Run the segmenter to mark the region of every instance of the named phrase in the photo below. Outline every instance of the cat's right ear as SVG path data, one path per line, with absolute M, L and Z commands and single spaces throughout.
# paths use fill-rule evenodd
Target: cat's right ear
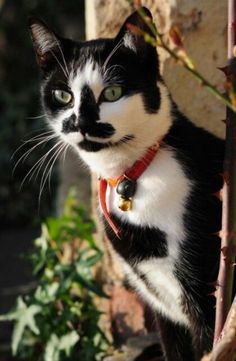
M 28 23 L 29 21 L 29 26 L 32 40 L 36 56 L 36 59 L 38 64 L 42 70 L 46 70 L 55 59 L 56 55 L 54 54 L 59 51 L 61 46 L 59 37 L 51 30 L 48 27 L 44 22 L 34 17 L 30 17 Z

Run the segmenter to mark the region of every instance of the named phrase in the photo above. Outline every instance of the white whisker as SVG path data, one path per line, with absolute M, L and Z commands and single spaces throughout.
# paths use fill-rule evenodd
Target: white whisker
M 28 117 L 25 118 L 29 120 L 32 119 L 38 119 L 43 118 L 47 116 L 46 114 L 41 114 L 43 115 Z
M 33 150 L 42 144 L 46 144 L 52 139 L 57 137 L 58 136 L 54 134 L 45 138 L 35 145 L 28 150 L 19 158 L 14 167 L 13 170 L 12 174 L 14 174 L 17 167 L 20 162 L 24 163 L 24 162 L 32 152 Z M 24 145 L 26 144 L 24 143 L 18 150 Z
M 25 182 L 30 175 L 35 169 L 36 168 L 37 170 L 37 165 L 43 161 L 41 160 L 46 160 L 47 156 L 55 149 L 55 147 L 59 145 L 59 143 L 57 143 L 43 156 L 32 166 L 30 170 L 26 175 L 21 183 L 20 188 L 21 190 Z
M 68 78 L 68 76 L 65 69 L 64 68 L 55 54 L 51 49 L 50 51 L 55 59 L 62 70 L 66 78 L 67 80 Z
M 66 156 L 67 152 L 70 147 L 70 144 L 67 144 L 67 145 L 64 152 L 63 157 L 63 166 L 64 168 Z
M 12 160 L 17 153 L 18 153 L 21 148 L 25 146 L 25 144 L 45 138 L 45 134 L 46 135 L 50 133 L 54 133 L 53 131 L 49 131 L 47 132 L 38 134 L 38 135 L 34 137 L 27 140 L 25 140 L 24 139 L 23 144 L 22 144 L 15 150 L 11 157 Z M 41 138 L 36 138 L 39 137 Z
M 102 67 L 104 69 L 105 69 L 109 61 L 116 51 L 122 46 L 123 42 L 123 37 L 116 45 L 110 53 L 106 59 Z
M 65 60 L 64 54 L 62 50 L 61 46 L 57 38 L 55 38 L 56 42 L 61 54 L 62 58 L 65 68 L 65 69 L 67 73 L 67 77 L 69 77 L 69 72 L 66 61 Z
M 51 156 L 44 170 L 41 180 L 40 185 L 40 189 L 38 201 L 39 205 L 40 205 L 41 198 L 42 194 L 44 188 L 48 177 L 50 173 L 50 171 L 53 167 L 57 159 L 61 152 L 64 148 L 66 146 L 64 142 L 60 142 L 56 144 L 59 147 L 55 153 Z

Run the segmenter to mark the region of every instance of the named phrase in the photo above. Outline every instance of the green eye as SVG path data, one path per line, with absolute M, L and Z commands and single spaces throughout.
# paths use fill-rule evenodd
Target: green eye
M 112 86 L 105 88 L 103 92 L 103 95 L 106 101 L 113 102 L 119 99 L 122 95 L 122 87 L 120 86 Z
M 66 91 L 57 89 L 53 91 L 53 95 L 56 101 L 62 105 L 66 105 L 70 103 L 72 99 L 72 97 L 71 93 L 70 93 Z

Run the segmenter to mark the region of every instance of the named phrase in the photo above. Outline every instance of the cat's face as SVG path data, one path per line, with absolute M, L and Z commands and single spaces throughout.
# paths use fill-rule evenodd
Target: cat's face
M 136 12 L 127 19 L 116 38 L 112 39 L 102 39 L 85 42 L 75 42 L 59 37 L 40 21 L 33 19 L 30 24 L 37 60 L 42 70 L 43 76 L 41 91 L 43 103 L 50 125 L 63 140 L 71 144 L 90 167 L 95 171 L 101 174 L 114 176 L 130 165 L 142 154 L 144 150 L 162 137 L 167 131 L 170 125 L 168 95 L 160 77 L 156 50 L 144 40 L 143 36 L 129 31 L 126 24 L 133 24 L 143 31 L 151 33 L 149 29 L 139 14 Z M 149 17 L 149 12 L 145 10 Z

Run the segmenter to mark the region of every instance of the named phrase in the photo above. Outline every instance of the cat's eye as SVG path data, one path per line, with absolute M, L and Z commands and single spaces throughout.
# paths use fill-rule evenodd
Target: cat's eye
M 62 105 L 66 105 L 70 103 L 72 100 L 72 94 L 69 92 L 64 90 L 56 89 L 57 90 L 53 90 L 53 95 L 55 100 Z
M 113 102 L 121 98 L 123 91 L 121 86 L 116 85 L 114 86 L 110 86 L 104 89 L 103 93 L 103 97 L 106 101 Z

